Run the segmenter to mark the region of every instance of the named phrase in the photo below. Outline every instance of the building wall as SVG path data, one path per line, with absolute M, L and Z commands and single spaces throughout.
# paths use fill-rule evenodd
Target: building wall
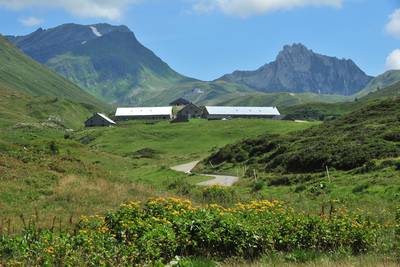
M 226 118 L 254 118 L 254 119 L 258 118 L 262 118 L 271 119 L 275 117 L 274 115 L 238 115 L 225 115 L 211 114 L 207 114 L 204 116 L 208 119 L 214 119 L 216 120 Z
M 106 126 L 108 126 L 112 124 L 108 122 L 98 115 L 96 115 L 86 121 L 85 124 L 86 127 Z
M 171 118 L 171 116 L 167 115 L 154 115 L 150 116 L 120 116 L 116 117 L 116 120 L 119 121 L 136 120 L 170 120 Z
M 187 117 L 188 119 L 195 118 L 201 118 L 203 113 L 201 109 L 196 106 L 192 105 L 189 105 L 187 106 L 178 112 L 177 117 Z

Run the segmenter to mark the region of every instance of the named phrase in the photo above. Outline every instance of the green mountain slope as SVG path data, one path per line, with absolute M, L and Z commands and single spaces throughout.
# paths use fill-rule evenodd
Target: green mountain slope
M 139 105 L 150 99 L 156 94 L 169 89 L 181 81 L 195 81 L 179 74 L 173 70 L 150 50 L 143 46 L 136 38 L 133 32 L 124 26 L 113 26 L 106 24 L 87 25 L 65 24 L 60 26 L 46 30 L 40 29 L 28 36 L 9 37 L 9 39 L 34 59 L 48 66 L 66 78 L 77 84 L 88 92 L 107 102 L 134 105 Z
M 359 98 L 366 96 L 370 93 L 374 92 L 394 84 L 400 81 L 400 70 L 392 70 L 384 73 L 371 80 L 365 88 L 353 96 Z
M 12 124 L 24 122 L 34 122 L 51 120 L 58 124 L 62 124 L 67 127 L 79 127 L 85 118 L 90 115 L 93 111 L 100 110 L 107 110 L 108 106 L 97 100 L 72 83 L 23 54 L 14 46 L 2 37 L 0 37 L 0 103 L 1 122 L 7 124 Z
M 355 110 L 370 103 L 370 101 L 391 97 L 400 96 L 400 82 L 396 83 L 396 79 L 400 77 L 400 72 L 396 71 L 390 71 L 376 78 L 371 84 L 380 84 L 382 87 L 378 90 L 368 92 L 363 96 L 352 101 L 352 97 L 349 97 L 346 102 L 329 103 L 317 102 L 284 107 L 282 110 L 285 115 L 287 115 L 287 119 L 310 120 L 308 119 L 317 120 L 323 120 L 329 118 L 334 118 Z M 384 87 L 386 83 L 394 83 L 394 84 Z M 373 86 L 372 88 L 379 88 Z M 385 77 L 388 79 L 383 79 Z
M 209 157 L 204 162 L 212 162 L 213 166 L 219 166 L 223 168 L 232 164 L 236 165 L 241 164 L 266 172 L 278 172 L 301 173 L 324 171 L 326 165 L 339 170 L 349 170 L 360 167 L 376 159 L 400 157 L 400 129 L 399 125 L 400 107 L 400 98 L 389 98 L 384 100 L 375 100 L 340 118 L 309 129 L 284 136 L 275 136 L 271 135 L 245 141 L 225 147 Z
M 333 103 L 346 101 L 350 99 L 344 96 L 328 95 L 322 95 L 310 93 L 302 93 L 298 94 L 292 93 L 249 93 L 241 95 L 227 95 L 222 98 L 213 99 L 207 103 L 211 104 L 227 106 L 276 106 L 280 108 L 296 105 L 315 102 Z
M 364 97 L 360 99 L 362 100 L 369 100 L 383 98 L 388 97 L 399 96 L 400 94 L 400 82 L 398 82 L 391 85 L 373 92 L 371 92 L 367 95 Z M 399 79 L 400 77 L 400 73 L 398 73 L 399 75 Z

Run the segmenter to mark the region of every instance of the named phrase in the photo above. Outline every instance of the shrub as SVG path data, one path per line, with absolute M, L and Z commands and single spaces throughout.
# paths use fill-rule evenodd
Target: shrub
M 302 192 L 308 188 L 304 185 L 300 185 L 296 187 L 294 191 L 296 192 L 294 193 L 298 193 Z
M 54 141 L 51 141 L 48 146 L 51 154 L 53 155 L 57 155 L 59 153 L 59 149 L 57 145 Z
M 176 193 L 180 195 L 189 195 L 192 190 L 192 188 L 193 186 L 187 182 L 181 179 L 177 179 L 170 184 L 168 185 L 168 189 L 173 190 L 175 190 Z
M 264 181 L 257 181 L 253 183 L 252 190 L 253 192 L 257 192 L 263 189 L 264 185 Z
M 238 197 L 235 192 L 234 189 L 228 187 L 224 187 L 219 185 L 215 185 L 213 186 L 205 187 L 202 191 L 202 197 L 204 202 L 209 203 L 215 203 L 224 205 L 228 205 L 233 203 L 237 201 Z
M 400 161 L 399 161 L 395 163 L 395 169 L 398 171 L 400 171 Z
M 283 176 L 284 177 L 274 178 L 269 181 L 269 185 L 272 186 L 287 186 L 291 184 L 291 181 L 289 177 Z
M 299 213 L 277 201 L 256 201 L 246 204 L 240 203 L 231 208 L 224 208 L 215 204 L 204 207 L 194 207 L 190 201 L 173 198 L 158 198 L 143 202 L 127 202 L 114 212 L 109 212 L 105 218 L 97 216 L 91 217 L 83 217 L 74 232 L 64 232 L 58 233 L 29 226 L 22 234 L 14 236 L 4 235 L 0 237 L 0 260 L 8 266 L 17 262 L 21 265 L 33 265 L 102 266 L 163 265 L 180 256 L 187 257 L 202 257 L 207 256 L 220 258 L 237 257 L 248 259 L 255 259 L 266 253 L 280 251 L 289 253 L 291 259 L 301 262 L 313 257 L 313 253 L 349 250 L 355 253 L 364 253 L 376 243 L 376 226 L 367 219 L 359 216 L 354 217 L 345 213 L 333 214 L 330 218 Z
M 125 154 L 126 157 L 131 157 L 137 159 L 145 158 L 152 159 L 158 158 L 158 154 L 159 154 L 156 150 L 149 148 L 144 148 L 137 151 L 130 153 Z
M 78 140 L 82 143 L 82 144 L 87 145 L 96 140 L 96 137 L 91 135 L 87 135 L 85 136 L 84 136 Z

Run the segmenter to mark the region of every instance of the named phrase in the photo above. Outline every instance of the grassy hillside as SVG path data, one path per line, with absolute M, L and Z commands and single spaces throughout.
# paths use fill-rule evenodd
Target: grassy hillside
M 290 106 L 285 107 L 281 109 L 281 113 L 285 115 L 285 119 L 292 120 L 319 120 L 323 121 L 326 120 L 330 120 L 341 116 L 356 109 L 360 106 L 364 104 L 364 102 L 346 102 L 330 103 L 313 102 L 309 103 Z
M 392 250 L 393 214 L 387 201 L 390 196 L 393 207 L 397 198 L 393 194 L 400 186 L 395 178 L 391 183 L 387 191 L 381 183 L 389 183 L 389 175 L 393 175 L 393 170 L 385 169 L 379 178 L 372 172 L 359 174 L 361 184 L 345 182 L 352 176 L 346 173 L 339 177 L 333 172 L 335 183 L 342 183 L 330 191 L 338 197 L 344 192 L 348 198 L 342 197 L 335 207 L 339 210 L 330 213 L 326 207 L 326 216 L 319 216 L 322 198 L 315 190 L 323 178 L 315 174 L 301 193 L 294 193 L 294 188 L 301 185 L 285 186 L 264 186 L 260 189 L 254 186 L 268 178 L 259 175 L 257 181 L 244 176 L 239 184 L 229 189 L 218 187 L 202 188 L 194 184 L 207 178 L 195 174 L 187 175 L 170 170 L 169 166 L 199 159 L 227 144 L 237 142 L 245 138 L 255 138 L 261 134 L 279 135 L 284 139 L 317 124 L 266 120 L 242 120 L 220 121 L 194 120 L 188 123 L 172 124 L 165 122 L 127 122 L 118 127 L 85 129 L 71 134 L 60 129 L 18 127 L 8 128 L 0 132 L 0 219 L 4 233 L 0 238 L 0 262 L 9 264 L 15 261 L 31 264 L 68 262 L 77 264 L 132 263 L 142 264 L 150 260 L 166 263 L 177 255 L 182 265 L 217 266 L 217 262 L 223 262 L 227 266 L 250 264 L 243 259 L 261 260 L 260 265 L 285 265 L 300 261 L 304 263 L 323 261 L 332 265 L 340 258 L 345 258 L 346 263 L 361 262 L 369 263 L 392 262 Z M 377 222 L 354 207 L 352 214 L 340 209 L 347 204 L 363 202 L 363 209 L 379 197 L 381 207 L 388 207 L 387 211 L 376 214 L 381 219 Z M 178 195 L 192 199 L 194 203 L 173 198 L 154 198 L 160 196 Z M 20 215 L 30 227 L 21 233 L 17 230 L 24 225 Z M 208 203 L 222 203 L 229 208 L 216 205 L 203 206 Z M 368 190 L 379 190 L 368 199 Z M 370 181 L 376 182 L 368 188 L 363 185 Z M 130 235 L 120 235 L 122 231 L 136 237 L 130 241 Z M 286 174 L 272 178 L 287 178 Z M 186 238 L 197 241 L 190 244 Z M 237 201 L 245 203 L 231 206 Z M 279 201 L 265 201 L 272 198 Z
M 400 143 L 399 132 L 400 102 L 398 97 L 375 101 L 335 120 L 326 122 L 312 127 L 303 131 L 293 132 L 285 136 L 269 135 L 257 138 L 250 138 L 235 144 L 229 145 L 213 153 L 196 167 L 196 172 L 205 173 L 218 173 L 232 175 L 239 175 L 242 179 L 235 186 L 237 192 L 243 199 L 278 199 L 292 204 L 297 209 L 302 211 L 327 213 L 330 205 L 334 210 L 344 209 L 361 214 L 366 214 L 380 221 L 393 221 L 400 198 Z
M 393 97 L 400 96 L 400 83 L 395 83 L 393 84 L 382 88 L 378 90 L 369 92 L 368 94 L 360 98 L 357 98 L 353 101 L 342 102 L 332 103 L 325 103 L 319 102 L 302 104 L 285 107 L 281 109 L 283 114 L 287 115 L 286 119 L 309 120 L 323 120 L 336 118 L 350 112 L 360 108 L 367 105 L 376 100 Z M 397 75 L 396 71 L 388 72 L 387 75 Z
M 248 93 L 244 95 L 228 95 L 222 98 L 212 99 L 206 103 L 213 105 L 240 106 L 276 106 L 280 108 L 296 105 L 315 102 L 330 103 L 343 102 L 349 100 L 349 98 L 344 96 L 328 95 L 322 95 L 310 93 L 302 93 L 298 94 L 292 93 Z
M 0 122 L 0 126 L 13 125 L 20 123 L 49 123 L 53 126 L 68 127 L 78 128 L 82 126 L 85 119 L 94 111 L 106 111 L 110 108 L 62 77 L 26 56 L 2 37 L 0 37 L 0 61 L 3 63 L 0 69 L 0 111 L 1 117 Z
M 36 125 L 25 125 L 3 128 L 0 134 L 0 174 L 3 178 L 0 182 L 0 218 L 14 218 L 15 223 L 19 224 L 21 220 L 15 219 L 20 213 L 32 214 L 36 207 L 41 214 L 41 224 L 50 224 L 53 216 L 62 217 L 65 224 L 70 214 L 76 218 L 82 214 L 93 214 L 117 207 L 122 202 L 131 199 L 145 199 L 151 196 L 176 194 L 174 184 L 182 182 L 190 189 L 195 189 L 194 184 L 209 178 L 194 175 L 190 176 L 170 170 L 170 166 L 201 159 L 213 151 L 230 143 L 238 141 L 248 136 L 255 137 L 266 132 L 277 133 L 286 133 L 293 130 L 306 129 L 309 125 L 290 122 L 263 120 L 214 121 L 194 120 L 189 123 L 173 124 L 166 122 L 151 124 L 144 122 L 133 122 L 124 124 L 120 127 L 108 128 L 83 129 L 73 133 L 58 128 L 40 127 Z M 242 130 L 245 125 L 246 131 Z
M 73 128 L 75 129 L 83 127 L 83 122 L 94 112 L 100 110 L 97 106 L 93 106 L 89 104 L 78 104 L 70 100 L 56 97 L 43 96 L 41 97 L 32 97 L 30 95 L 3 88 L 5 87 L 0 86 L 0 128 L 11 127 L 30 127 L 45 128 L 49 127 L 56 128 Z
M 382 88 L 381 89 L 370 93 L 361 99 L 361 100 L 365 101 L 383 98 L 390 97 L 400 96 L 400 82 L 397 82 L 392 85 Z
M 0 60 L 2 64 L 0 71 L 0 86 L 28 94 L 34 96 L 47 96 L 65 98 L 80 103 L 84 103 L 96 106 L 105 106 L 78 87 L 47 68 L 36 62 L 18 50 L 15 46 L 11 44 L 4 38 L 0 36 Z
M 396 157 L 400 156 L 398 119 L 400 115 L 400 103 L 398 98 L 391 98 L 386 100 L 376 101 L 361 108 L 340 118 L 306 130 L 302 132 L 294 133 L 286 138 L 269 136 L 253 140 L 247 140 L 235 145 L 230 145 L 211 156 L 208 160 L 215 165 L 226 163 L 238 163 L 253 164 L 261 166 L 263 171 L 278 171 L 302 173 L 323 171 L 327 166 L 342 170 L 351 170 L 376 159 Z
M 399 82 L 400 80 L 400 71 L 398 70 L 392 70 L 386 72 L 381 75 L 378 76 L 369 82 L 369 84 L 362 90 L 356 94 L 355 93 L 354 97 L 359 98 L 366 96 L 369 94 L 389 86 L 394 85 L 394 84 Z

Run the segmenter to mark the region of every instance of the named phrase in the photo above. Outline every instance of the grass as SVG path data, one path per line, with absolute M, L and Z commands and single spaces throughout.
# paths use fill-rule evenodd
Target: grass
M 197 167 L 198 172 L 216 172 L 230 174 L 239 174 L 243 179 L 236 185 L 236 189 L 241 198 L 254 199 L 278 199 L 291 203 L 298 209 L 314 213 L 327 212 L 332 206 L 336 209 L 343 208 L 373 217 L 386 222 L 393 222 L 395 209 L 400 200 L 400 178 L 399 165 L 400 159 L 399 140 L 394 132 L 398 132 L 399 103 L 397 98 L 391 98 L 375 102 L 336 120 L 323 123 L 300 132 L 294 132 L 284 136 L 268 136 L 247 140 L 233 145 L 229 145 L 214 154 Z M 326 171 L 326 165 L 329 170 L 329 177 Z
M 398 266 L 398 262 L 392 258 L 388 258 L 384 256 L 371 254 L 359 256 L 339 255 L 341 254 L 333 255 L 310 255 L 308 259 L 300 260 L 300 262 L 296 262 L 296 257 L 288 253 L 284 254 L 266 255 L 263 259 L 253 262 L 249 262 L 237 260 L 228 260 L 220 265 L 217 266 L 229 267 L 227 266 L 238 267 L 307 267 L 350 267 L 348 266 L 357 267 L 393 267 Z M 214 266 L 210 264 L 209 266 Z
M 242 120 L 220 121 L 194 120 L 188 123 L 176 124 L 161 122 L 150 124 L 143 122 L 129 122 L 117 127 L 84 129 L 74 132 L 67 132 L 62 128 L 55 128 L 28 124 L 24 127 L 3 126 L 0 136 L 0 218 L 13 218 L 13 222 L 20 224 L 19 214 L 33 214 L 37 208 L 45 225 L 51 224 L 53 216 L 62 217 L 65 224 L 72 214 L 76 220 L 81 214 L 95 214 L 114 209 L 121 203 L 130 199 L 144 199 L 153 196 L 174 194 L 186 188 L 192 190 L 194 184 L 210 178 L 194 175 L 188 175 L 170 170 L 169 167 L 183 163 L 201 159 L 213 151 L 231 142 L 235 142 L 247 137 L 255 137 L 266 132 L 274 133 L 305 129 L 308 124 L 281 121 L 261 120 Z M 56 148 L 56 152 L 52 152 L 51 147 L 52 142 Z M 177 187 L 170 186 L 178 181 Z
M 6 88 L 32 96 L 46 96 L 63 98 L 78 103 L 85 103 L 99 108 L 106 109 L 107 105 L 95 99 L 78 87 L 42 65 L 36 62 L 21 52 L 18 48 L 11 44 L 4 38 L 0 36 L 0 61 L 4 63 L 0 69 L 0 89 Z

